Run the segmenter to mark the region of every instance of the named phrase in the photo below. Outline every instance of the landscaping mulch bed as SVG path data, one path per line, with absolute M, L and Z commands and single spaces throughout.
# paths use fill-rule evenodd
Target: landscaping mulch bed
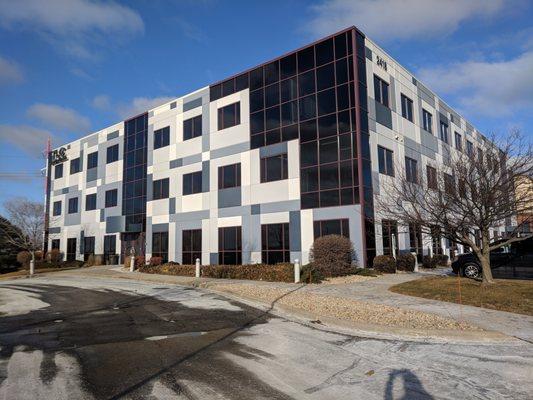
M 457 303 L 496 310 L 504 311 L 533 316 L 533 281 L 517 280 L 496 280 L 495 284 L 488 286 L 482 286 L 481 282 L 465 278 L 436 276 L 424 278 L 399 284 L 388 289 L 396 293 L 448 302 Z

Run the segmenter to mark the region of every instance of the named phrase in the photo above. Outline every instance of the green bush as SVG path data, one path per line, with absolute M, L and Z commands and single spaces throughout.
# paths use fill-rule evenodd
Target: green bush
M 386 273 L 395 273 L 396 271 L 396 263 L 395 259 L 391 256 L 387 255 L 378 255 L 374 258 L 373 263 L 373 268 L 379 272 Z
M 324 277 L 332 277 L 348 275 L 355 273 L 356 266 L 353 263 L 355 258 L 355 254 L 351 240 L 341 235 L 328 235 L 317 238 L 314 242 L 310 250 L 310 261 L 318 271 L 319 270 Z
M 414 256 L 412 254 L 408 253 L 398 254 L 396 261 L 396 266 L 397 270 L 404 271 L 410 271 L 410 272 L 414 271 L 416 260 Z

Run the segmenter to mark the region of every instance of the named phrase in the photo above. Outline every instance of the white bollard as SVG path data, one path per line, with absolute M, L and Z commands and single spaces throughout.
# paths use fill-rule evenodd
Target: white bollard
M 195 276 L 196 278 L 200 278 L 200 259 L 198 258 L 196 258 L 195 265 Z
M 35 271 L 35 262 L 34 260 L 30 260 L 30 276 L 33 276 Z
M 415 260 L 414 272 L 418 272 L 419 270 L 419 266 L 417 257 L 417 253 L 415 252 L 411 252 L 411 253 L 413 256 Z
M 298 259 L 295 259 L 294 262 L 294 282 L 296 283 L 300 283 L 300 264 Z
M 135 266 L 135 257 L 131 256 L 133 257 L 130 257 L 130 272 L 134 272 Z

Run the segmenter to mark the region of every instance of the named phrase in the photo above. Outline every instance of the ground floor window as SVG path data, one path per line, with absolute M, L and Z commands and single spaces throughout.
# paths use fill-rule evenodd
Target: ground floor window
M 262 244 L 262 262 L 268 264 L 275 264 L 285 262 L 290 262 L 289 226 L 289 223 L 280 223 L 278 224 L 266 224 L 261 226 Z
M 94 255 L 95 249 L 95 238 L 94 236 L 92 237 L 84 237 L 83 243 L 84 247 L 83 251 L 84 257 L 84 261 L 87 261 L 90 255 Z
M 202 233 L 202 229 L 194 229 L 190 230 L 183 230 L 182 235 L 182 264 L 186 265 L 187 264 L 191 265 L 195 263 L 197 258 L 201 258 Z
M 219 264 L 231 265 L 242 264 L 242 235 L 240 225 L 235 227 L 227 227 L 219 228 L 219 233 L 218 237 L 219 241 L 219 253 L 218 251 Z
M 104 237 L 104 257 L 105 261 L 108 261 L 110 256 L 116 254 L 116 236 L 114 235 L 107 235 L 105 236 Z
M 76 246 L 77 248 L 76 238 L 68 238 L 67 241 L 67 261 L 74 261 L 76 258 Z
M 432 246 L 433 254 L 443 254 L 443 251 L 441 243 L 441 231 L 439 227 L 434 226 L 431 229 Z
M 163 263 L 168 262 L 168 232 L 153 232 L 152 237 L 152 257 L 160 257 Z
M 59 250 L 60 248 L 60 239 L 52 239 L 51 244 L 51 249 L 55 249 Z
M 323 220 L 314 222 L 314 237 L 315 239 L 322 236 L 331 235 L 339 235 L 344 236 L 348 238 L 350 237 L 349 232 L 349 219 L 336 219 L 334 220 Z
M 385 255 L 393 255 L 393 245 L 397 252 L 398 249 L 398 235 L 397 222 L 392 220 L 382 220 L 382 231 L 383 253 Z

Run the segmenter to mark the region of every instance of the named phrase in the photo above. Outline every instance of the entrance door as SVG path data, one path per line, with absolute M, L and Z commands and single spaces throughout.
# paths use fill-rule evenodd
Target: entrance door
M 74 261 L 76 258 L 76 249 L 77 245 L 76 242 L 76 238 L 68 238 L 67 241 L 67 258 L 66 256 L 67 261 Z
M 135 233 L 122 233 L 121 240 L 121 263 L 123 263 L 126 257 L 131 254 L 131 249 L 133 248 L 136 256 L 145 256 L 145 236 L 144 232 L 137 232 Z

